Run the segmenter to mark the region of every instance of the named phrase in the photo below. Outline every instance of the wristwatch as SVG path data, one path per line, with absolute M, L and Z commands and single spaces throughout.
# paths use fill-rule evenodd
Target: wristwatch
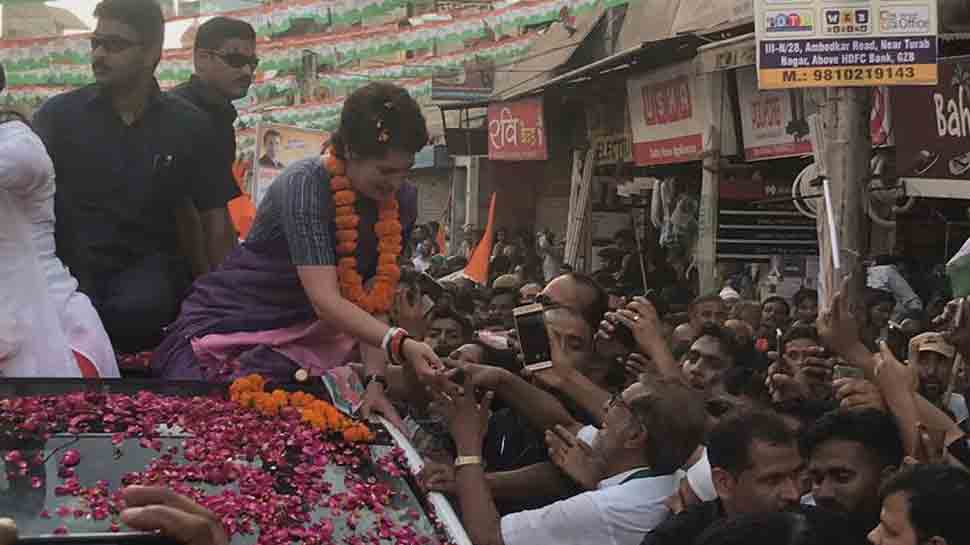
M 381 385 L 385 391 L 388 389 L 388 384 L 387 380 L 385 376 L 381 374 L 374 373 L 366 376 L 363 383 L 364 388 L 367 389 L 372 382 L 376 382 Z
M 482 460 L 480 456 L 458 456 L 455 460 L 453 465 L 457 469 L 464 466 L 473 465 L 482 465 Z

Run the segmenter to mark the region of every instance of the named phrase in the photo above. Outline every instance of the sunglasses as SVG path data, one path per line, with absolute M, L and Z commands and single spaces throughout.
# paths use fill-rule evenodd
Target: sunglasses
M 128 49 L 135 46 L 142 45 L 143 42 L 131 40 L 116 36 L 108 36 L 104 37 L 98 36 L 92 36 L 90 39 L 90 45 L 92 53 L 100 47 L 102 47 L 110 53 L 117 53 Z
M 260 60 L 256 55 L 250 56 L 237 53 L 224 53 L 212 50 L 208 50 L 209 53 L 219 58 L 230 67 L 238 69 L 248 65 L 255 71 L 260 61 Z

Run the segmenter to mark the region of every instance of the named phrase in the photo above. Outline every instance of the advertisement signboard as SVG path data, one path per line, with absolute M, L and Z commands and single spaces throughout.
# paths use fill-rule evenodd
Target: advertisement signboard
M 319 156 L 324 145 L 329 139 L 331 133 L 278 124 L 259 124 L 257 128 L 256 150 L 254 164 L 253 197 L 257 206 L 276 177 L 289 165 L 304 158 Z
M 537 97 L 508 102 L 490 104 L 487 111 L 488 129 L 488 155 L 490 160 L 509 161 L 521 161 L 544 160 L 548 158 L 547 142 L 544 130 L 542 97 Z
M 934 85 L 937 81 L 937 0 L 847 0 L 843 2 L 828 0 L 755 0 L 755 27 L 757 42 L 758 82 L 761 89 L 894 85 Z
M 940 83 L 933 87 L 908 87 L 895 89 L 892 95 L 896 146 L 896 174 L 902 177 L 965 180 L 970 180 L 970 57 L 957 57 L 940 62 Z
M 740 115 L 745 159 L 751 161 L 806 155 L 812 152 L 807 116 L 815 111 L 806 101 L 803 92 L 799 89 L 775 90 L 758 90 L 754 67 L 737 69 L 737 79 Z M 890 144 L 890 110 L 888 100 L 888 88 L 875 86 L 872 90 L 872 105 L 870 124 L 873 145 L 878 147 Z
M 632 129 L 634 162 L 640 166 L 647 166 L 687 162 L 699 159 L 703 149 L 704 115 L 706 104 L 706 94 L 701 92 L 692 62 L 685 62 L 628 79 L 628 101 Z

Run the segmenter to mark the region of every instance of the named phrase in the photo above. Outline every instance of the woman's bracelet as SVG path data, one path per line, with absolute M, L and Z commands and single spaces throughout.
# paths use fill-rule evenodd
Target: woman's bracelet
M 386 333 L 382 341 L 382 348 L 385 352 L 390 362 L 400 364 L 402 359 L 401 349 L 403 344 L 403 340 L 408 337 L 408 332 L 402 328 L 398 327 L 390 327 Z

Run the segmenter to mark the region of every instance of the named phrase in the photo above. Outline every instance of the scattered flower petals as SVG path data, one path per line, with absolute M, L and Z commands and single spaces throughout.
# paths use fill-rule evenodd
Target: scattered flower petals
M 391 449 L 378 458 L 365 443 L 375 440 L 369 427 L 340 413 L 330 404 L 304 392 L 267 391 L 262 377 L 251 376 L 232 384 L 229 399 L 216 395 L 204 397 L 176 397 L 145 391 L 134 394 L 80 392 L 47 396 L 30 396 L 0 401 L 0 424 L 14 429 L 15 438 L 46 441 L 52 434 L 99 433 L 109 434 L 115 459 L 124 458 L 134 444 L 155 451 L 148 466 L 121 476 L 120 484 L 165 486 L 188 497 L 215 513 L 222 521 L 228 535 L 255 535 L 257 545 L 330 545 L 358 543 L 362 545 L 428 545 L 448 541 L 430 512 L 430 527 L 417 509 L 402 509 L 402 493 L 386 480 L 408 475 L 403 450 Z M 23 448 L 3 454 L 12 478 L 56 455 L 58 480 L 48 508 L 39 513 L 42 518 L 81 519 L 100 522 L 102 531 L 120 532 L 119 516 L 125 505 L 119 488 L 106 481 L 83 481 L 82 451 L 71 448 L 46 452 Z M 185 431 L 187 436 L 174 440 L 163 430 Z M 31 477 L 31 487 L 45 487 L 44 477 Z M 335 486 L 334 471 L 339 469 L 343 482 Z M 65 535 L 69 529 L 62 524 L 54 533 Z M 338 536 L 335 525 L 348 535 Z
M 61 460 L 61 464 L 66 467 L 70 468 L 76 466 L 80 463 L 81 457 L 80 452 L 75 449 L 68 449 L 64 454 Z

